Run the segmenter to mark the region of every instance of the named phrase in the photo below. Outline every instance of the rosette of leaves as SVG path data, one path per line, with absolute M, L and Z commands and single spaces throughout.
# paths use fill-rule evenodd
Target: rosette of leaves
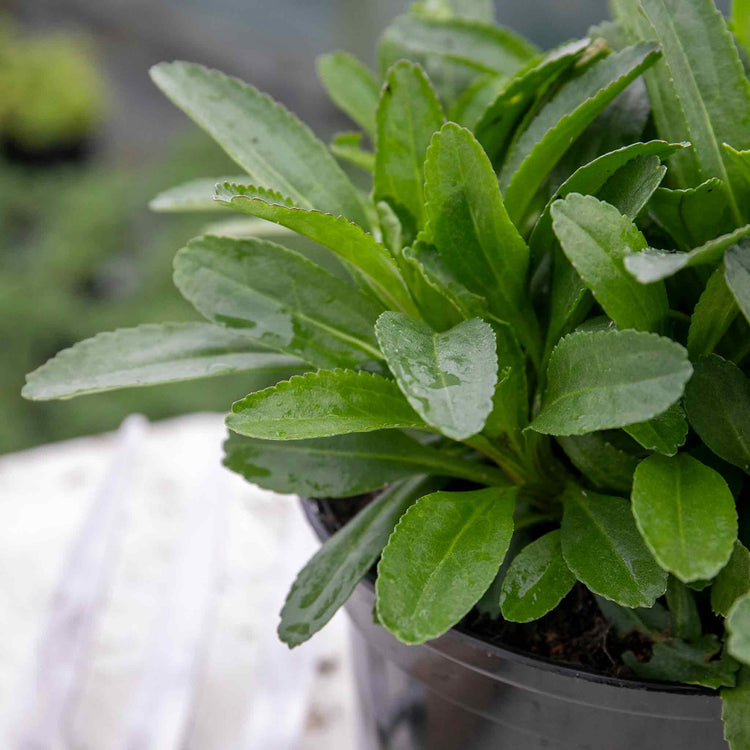
M 385 489 L 322 547 L 297 578 L 282 613 L 279 636 L 292 647 L 308 639 L 327 622 L 376 562 L 377 620 L 402 641 L 415 644 L 442 635 L 481 600 L 510 621 L 531 622 L 556 607 L 580 580 L 620 631 L 639 629 L 654 640 L 650 662 L 624 657 L 640 676 L 707 686 L 723 691 L 728 738 L 736 748 L 747 747 L 750 694 L 750 594 L 747 491 L 750 468 L 750 89 L 734 39 L 711 0 L 618 0 L 615 21 L 593 29 L 590 37 L 544 53 L 493 22 L 488 1 L 419 2 L 384 33 L 378 75 L 344 52 L 324 57 L 318 66 L 324 86 L 359 129 L 325 145 L 283 107 L 245 83 L 191 63 L 160 64 L 151 71 L 156 84 L 234 157 L 245 176 L 198 181 L 158 196 L 153 207 L 166 211 L 211 209 L 248 215 L 244 228 L 196 238 L 176 254 L 174 282 L 209 322 L 118 331 L 78 344 L 29 376 L 25 394 L 32 398 L 68 397 L 103 389 L 244 371 L 280 380 L 232 405 L 225 464 L 264 488 L 337 499 Z M 280 243 L 289 232 L 316 242 L 316 254 L 295 253 Z M 355 187 L 340 162 L 371 176 L 367 192 Z M 279 244 L 252 236 L 265 221 L 278 226 Z

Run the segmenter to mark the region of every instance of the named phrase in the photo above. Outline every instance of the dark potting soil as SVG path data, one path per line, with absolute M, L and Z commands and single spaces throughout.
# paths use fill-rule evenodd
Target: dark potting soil
M 458 629 L 494 645 L 526 653 L 563 664 L 595 671 L 611 677 L 635 677 L 634 672 L 622 662 L 622 653 L 632 651 L 639 661 L 648 661 L 652 654 L 652 640 L 637 631 L 620 637 L 602 614 L 594 596 L 579 582 L 555 610 L 534 622 L 522 624 L 505 621 L 501 618 L 495 619 L 474 609 L 457 625 Z M 346 502 L 323 500 L 313 500 L 319 516 L 326 529 L 332 534 L 342 527 L 372 500 L 376 493 L 346 499 Z

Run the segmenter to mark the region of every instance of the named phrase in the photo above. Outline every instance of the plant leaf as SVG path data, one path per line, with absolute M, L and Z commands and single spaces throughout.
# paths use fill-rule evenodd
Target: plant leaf
M 742 750 L 750 746 L 750 667 L 744 666 L 737 672 L 735 687 L 721 689 L 722 709 L 722 717 L 724 725 L 724 736 L 732 750 Z
M 175 284 L 189 301 L 211 321 L 235 328 L 241 328 L 262 345 L 297 356 L 318 367 L 340 366 L 353 367 L 362 366 L 382 358 L 374 340 L 373 326 L 381 308 L 350 286 L 295 252 L 276 244 L 256 239 L 238 240 L 230 238 L 205 236 L 194 239 L 175 258 Z
M 734 657 L 746 665 L 750 665 L 750 593 L 742 596 L 736 600 L 727 616 L 726 625 L 728 634 L 727 643 L 727 650 Z
M 739 312 L 738 308 L 727 285 L 725 267 L 723 263 L 711 275 L 696 305 L 692 315 L 688 332 L 687 348 L 692 359 L 710 355 L 726 333 Z
M 594 432 L 589 434 L 574 436 L 560 436 L 556 439 L 573 465 L 599 489 L 610 490 L 621 493 L 629 493 L 632 485 L 633 475 L 638 462 L 637 458 L 611 444 L 602 433 Z
M 283 607 L 278 632 L 279 638 L 290 647 L 300 645 L 321 629 L 347 600 L 356 586 L 375 563 L 400 517 L 420 496 L 434 488 L 435 481 L 417 477 L 399 483 L 388 489 L 359 512 L 349 523 L 328 539 L 297 576 Z
M 375 160 L 375 154 L 362 147 L 362 133 L 344 132 L 335 135 L 329 146 L 331 153 L 339 159 L 346 161 L 372 174 L 374 172 Z
M 740 541 L 736 541 L 728 564 L 721 570 L 713 584 L 711 591 L 711 605 L 714 612 L 719 615 L 726 616 L 739 598 L 750 592 L 750 552 Z
M 506 620 L 517 622 L 529 622 L 539 618 L 556 607 L 572 588 L 577 579 L 570 571 L 562 555 L 559 529 L 546 534 L 525 547 L 513 560 L 504 579 L 501 590 L 500 603 L 503 616 Z
M 267 351 L 245 334 L 204 323 L 166 323 L 157 325 L 150 324 L 99 334 L 62 351 L 28 376 L 23 392 L 25 398 L 36 400 L 60 399 L 128 387 L 143 386 L 216 376 L 246 371 L 251 381 L 262 387 L 307 370 L 306 364 L 295 357 Z
M 425 426 L 392 381 L 371 373 L 336 370 L 316 372 L 294 377 L 275 386 L 249 395 L 234 404 L 226 422 L 229 429 L 248 437 L 276 440 L 292 440 L 333 436 L 356 432 L 369 432 L 382 429 L 421 428 Z
M 648 420 L 666 410 L 680 398 L 692 371 L 686 351 L 674 341 L 652 334 L 633 331 L 605 331 L 574 333 L 564 338 L 552 352 L 547 373 L 547 386 L 541 411 L 529 426 L 536 431 L 556 435 L 578 435 L 599 430 L 621 427 Z
M 424 226 L 424 163 L 427 150 L 433 135 L 443 125 L 444 117 L 440 104 L 423 70 L 418 66 L 406 61 L 400 61 L 389 70 L 380 98 L 377 113 L 377 143 L 374 180 L 374 200 L 389 200 L 404 224 L 401 212 L 405 208 L 418 230 Z
M 464 91 L 448 112 L 448 120 L 474 131 L 487 108 L 505 88 L 507 84 L 507 78 L 501 75 L 489 73 L 479 77 Z
M 647 44 L 635 46 L 613 54 L 596 63 L 579 77 L 566 84 L 550 103 L 544 107 L 510 148 L 500 174 L 500 185 L 504 192 L 508 212 L 514 223 L 521 223 L 534 196 L 546 177 L 571 144 L 606 106 L 646 69 L 655 62 L 659 54 L 656 46 Z
M 151 69 L 151 78 L 167 97 L 213 137 L 236 162 L 248 172 L 253 183 L 286 194 L 299 206 L 344 216 L 366 228 L 369 224 L 364 207 L 356 190 L 323 143 L 317 140 L 310 130 L 285 108 L 251 86 L 219 72 L 186 62 L 160 63 Z
M 403 310 L 413 311 L 414 307 L 397 267 L 384 247 L 358 226 L 341 217 L 284 205 L 276 200 L 271 201 L 255 195 L 255 187 L 224 183 L 216 188 L 216 199 L 237 210 L 284 226 L 330 249 L 340 258 L 362 275 L 367 284 L 384 304 Z
M 594 593 L 627 607 L 651 607 L 666 591 L 667 575 L 654 560 L 638 532 L 628 502 L 622 498 L 569 488 L 564 497 L 564 512 L 561 527 L 562 552 L 570 570 Z
M 333 102 L 373 138 L 375 134 L 375 115 L 377 107 L 380 87 L 373 73 L 354 56 L 346 52 L 340 51 L 318 57 L 317 69 L 319 77 Z
M 436 333 L 421 321 L 400 313 L 384 312 L 376 323 L 376 335 L 387 362 L 407 400 L 424 421 L 455 440 L 464 440 L 481 431 L 492 408 L 492 399 L 498 375 L 498 366 L 495 336 L 490 325 L 478 318 L 465 321 L 445 333 Z
M 607 314 L 620 329 L 633 328 L 644 331 L 660 330 L 669 308 L 664 284 L 641 285 L 625 271 L 623 260 L 626 255 L 639 252 L 647 247 L 646 240 L 630 219 L 623 215 L 614 207 L 591 196 L 584 196 L 574 193 L 553 205 L 551 211 L 554 231 L 567 257 Z
M 466 614 L 491 584 L 506 554 L 513 532 L 513 514 L 516 496 L 516 488 L 489 488 L 470 492 L 437 492 L 422 498 L 402 517 L 383 552 L 378 568 L 376 588 L 378 619 L 401 641 L 407 643 L 421 643 L 443 634 Z
M 669 575 L 666 598 L 673 621 L 673 632 L 675 637 L 690 642 L 698 641 L 702 634 L 702 625 L 697 605 L 693 594 L 690 588 L 681 582 L 676 577 Z
M 223 210 L 222 206 L 215 202 L 213 195 L 215 184 L 222 182 L 242 182 L 246 180 L 246 176 L 239 176 L 235 177 L 203 178 L 192 180 L 183 184 L 158 193 L 149 203 L 149 207 L 152 211 L 164 213 L 175 213 L 201 211 L 210 211 L 214 212 Z
M 734 297 L 736 303 L 748 322 L 750 322 L 750 242 L 745 241 L 728 249 L 725 258 L 725 272 L 726 284 Z
M 435 244 L 441 257 L 452 274 L 471 291 L 485 297 L 492 313 L 510 325 L 532 358 L 538 358 L 540 349 L 540 330 L 526 290 L 529 261 L 528 247 L 508 217 L 491 163 L 470 131 L 448 122 L 434 137 L 428 151 L 425 167 L 427 212 Z
M 627 426 L 622 428 L 641 445 L 648 450 L 654 451 L 669 456 L 675 455 L 680 447 L 685 443 L 689 429 L 685 414 L 678 402 L 672 406 L 663 413 L 647 421 Z
M 605 618 L 613 625 L 618 635 L 624 636 L 637 632 L 650 636 L 655 639 L 663 638 L 672 626 L 672 619 L 668 610 L 657 601 L 651 608 L 635 608 L 623 607 L 600 596 L 595 596 L 597 604 Z
M 701 439 L 714 454 L 750 474 L 750 381 L 736 365 L 716 355 L 712 355 L 699 361 L 695 366 L 695 372 L 686 389 L 685 406 L 690 423 Z
M 683 453 L 672 457 L 653 455 L 641 462 L 635 471 L 632 495 L 632 508 L 637 525 L 646 543 L 662 567 L 684 582 L 713 578 L 729 561 L 737 535 L 737 514 L 733 496 L 722 475 L 687 454 Z
M 614 206 L 622 214 L 634 221 L 657 190 L 667 170 L 657 155 L 636 157 L 621 167 L 602 187 L 597 196 L 599 200 Z
M 433 15 L 437 18 L 463 18 L 490 23 L 494 22 L 494 3 L 490 0 L 423 0 L 423 2 L 412 3 L 409 9 L 410 13 Z

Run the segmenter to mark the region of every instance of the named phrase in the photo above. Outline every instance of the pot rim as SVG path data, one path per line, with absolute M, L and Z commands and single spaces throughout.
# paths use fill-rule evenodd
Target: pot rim
M 465 661 L 465 651 L 458 656 L 453 656 L 450 648 L 446 649 L 446 645 L 452 640 L 472 649 L 479 657 L 504 659 L 536 669 L 587 682 L 623 689 L 684 696 L 716 697 L 719 691 L 703 687 L 677 683 L 619 677 L 613 677 L 591 669 L 562 662 L 557 662 L 545 657 L 537 656 L 509 646 L 500 646 L 474 635 L 465 629 L 453 626 L 445 635 L 421 645 L 453 661 L 461 663 L 477 671 L 493 677 L 492 671 L 484 668 L 477 663 Z M 315 508 L 313 499 L 301 497 L 300 502 L 304 515 L 320 541 L 325 542 L 332 535 L 325 526 Z M 361 582 L 374 593 L 374 580 L 370 572 Z

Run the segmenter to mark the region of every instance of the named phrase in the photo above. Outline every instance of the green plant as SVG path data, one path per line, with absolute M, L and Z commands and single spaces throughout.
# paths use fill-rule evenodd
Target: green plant
M 218 181 L 214 196 L 203 180 L 160 195 L 156 207 L 175 210 L 216 204 L 280 225 L 329 249 L 340 265 L 328 270 L 280 245 L 252 238 L 198 237 L 176 255 L 174 282 L 210 323 L 175 330 L 171 325 L 104 334 L 65 351 L 29 377 L 25 395 L 38 399 L 73 396 L 97 390 L 270 367 L 297 375 L 233 404 L 226 465 L 266 488 L 341 499 L 391 485 L 321 549 L 296 580 L 282 613 L 279 636 L 292 647 L 305 641 L 327 622 L 378 558 L 377 619 L 405 643 L 436 638 L 461 619 L 489 589 L 505 619 L 528 622 L 557 606 L 578 579 L 596 595 L 617 628 L 642 630 L 653 639 L 652 660 L 624 659 L 640 675 L 722 688 L 728 737 L 735 749 L 748 747 L 750 691 L 750 591 L 746 496 L 750 463 L 750 239 L 750 88 L 731 34 L 710 0 L 616 0 L 616 21 L 546 55 L 492 22 L 488 1 L 447 0 L 417 4 L 386 31 L 380 45 L 382 81 L 344 52 L 323 58 L 319 72 L 332 97 L 365 132 L 336 137 L 332 152 L 373 174 L 370 194 L 359 192 L 323 145 L 285 109 L 246 84 L 191 63 L 158 64 L 151 73 L 160 89 L 213 136 L 250 176 Z M 535 536 L 496 579 L 515 529 Z

